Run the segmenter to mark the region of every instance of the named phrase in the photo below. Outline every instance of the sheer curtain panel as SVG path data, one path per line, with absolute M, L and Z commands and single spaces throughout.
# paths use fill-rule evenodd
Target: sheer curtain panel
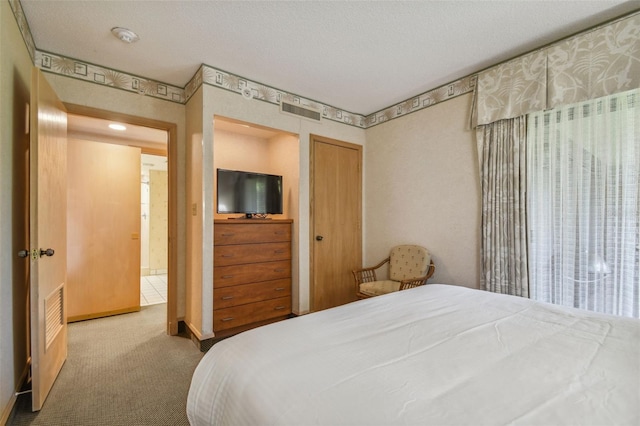
M 640 89 L 622 93 L 528 115 L 528 175 L 529 267 L 531 297 L 538 300 L 600 312 L 638 318 L 640 309 L 639 291 L 640 287 Z

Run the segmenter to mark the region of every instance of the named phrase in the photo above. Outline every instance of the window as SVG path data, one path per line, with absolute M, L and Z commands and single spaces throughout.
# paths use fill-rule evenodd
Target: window
M 528 234 L 530 286 L 531 297 L 538 300 L 600 312 L 638 318 L 640 309 L 640 107 L 640 89 L 533 114 L 528 116 L 527 154 Z

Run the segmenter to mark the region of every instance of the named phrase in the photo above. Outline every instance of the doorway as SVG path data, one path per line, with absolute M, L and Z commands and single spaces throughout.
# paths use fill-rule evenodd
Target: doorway
M 137 145 L 144 154 L 164 156 L 165 160 L 167 178 L 167 196 L 166 219 L 167 225 L 166 238 L 167 242 L 166 246 L 167 260 L 166 275 L 167 333 L 173 335 L 178 334 L 177 307 L 177 251 L 175 245 L 177 230 L 177 170 L 176 166 L 177 158 L 177 125 L 170 123 L 76 105 L 68 104 L 66 106 L 70 114 L 81 117 L 86 120 L 95 120 L 102 123 L 109 122 L 117 122 L 141 131 L 158 131 L 164 134 L 164 143 L 161 145 L 145 142 L 145 138 L 140 136 L 128 137 L 127 145 Z M 122 139 L 104 134 L 100 135 L 103 142 L 116 143 L 123 143 Z M 70 136 L 78 136 L 72 132 L 80 131 L 72 127 Z M 141 209 L 137 212 L 141 214 Z

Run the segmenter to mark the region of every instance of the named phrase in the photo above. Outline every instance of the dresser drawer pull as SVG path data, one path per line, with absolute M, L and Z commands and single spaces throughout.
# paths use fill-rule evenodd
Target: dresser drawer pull
M 278 269 L 274 269 L 274 272 L 285 272 L 285 269 L 281 268 L 276 268 Z
M 235 318 L 232 317 L 227 317 L 229 318 L 224 318 L 223 317 L 222 322 L 226 322 L 231 321 Z
M 233 233 L 222 233 L 221 235 L 224 237 L 230 237 L 236 235 Z
M 220 257 L 226 258 L 230 258 L 235 256 L 232 254 L 224 254 Z
M 233 278 L 233 275 L 224 275 L 220 278 L 224 279 L 228 279 Z
M 225 300 L 229 300 L 233 299 L 233 296 L 224 296 L 220 299 Z
M 279 254 L 285 253 L 285 250 L 274 250 L 274 253 Z
M 285 306 L 277 306 L 279 307 L 275 307 L 274 310 L 284 310 L 285 308 Z
M 287 233 L 284 231 L 275 231 L 274 233 L 277 235 L 283 235 Z
M 275 287 L 275 291 L 282 291 L 286 288 L 280 287 L 276 288 Z

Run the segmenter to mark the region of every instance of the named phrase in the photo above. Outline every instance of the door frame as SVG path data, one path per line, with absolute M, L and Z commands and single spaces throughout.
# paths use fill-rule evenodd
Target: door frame
M 178 162 L 177 141 L 177 124 L 143 117 L 136 116 L 69 103 L 64 103 L 68 113 L 106 120 L 117 121 L 122 123 L 153 128 L 167 131 L 168 137 L 167 145 L 168 179 L 168 256 L 167 309 L 166 330 L 168 335 L 178 335 L 177 305 L 177 271 L 178 261 L 177 254 L 178 250 L 177 243 L 178 228 L 177 213 L 178 178 L 177 167 Z M 143 153 L 159 154 L 148 149 L 142 148 Z
M 362 208 L 363 204 L 363 146 L 358 144 L 351 143 L 329 138 L 314 134 L 310 134 L 309 139 L 310 146 L 309 153 L 309 254 L 309 308 L 310 312 L 315 312 L 315 302 L 314 298 L 315 290 L 315 270 L 316 266 L 314 262 L 315 250 L 315 213 L 314 209 L 315 197 L 315 154 L 315 145 L 316 141 L 356 150 L 360 154 L 359 193 L 359 198 L 357 201 L 359 205 L 360 218 L 359 237 L 359 258 L 362 263 L 362 256 L 363 236 L 362 232 L 363 228 L 363 224 L 362 220 L 363 216 Z

